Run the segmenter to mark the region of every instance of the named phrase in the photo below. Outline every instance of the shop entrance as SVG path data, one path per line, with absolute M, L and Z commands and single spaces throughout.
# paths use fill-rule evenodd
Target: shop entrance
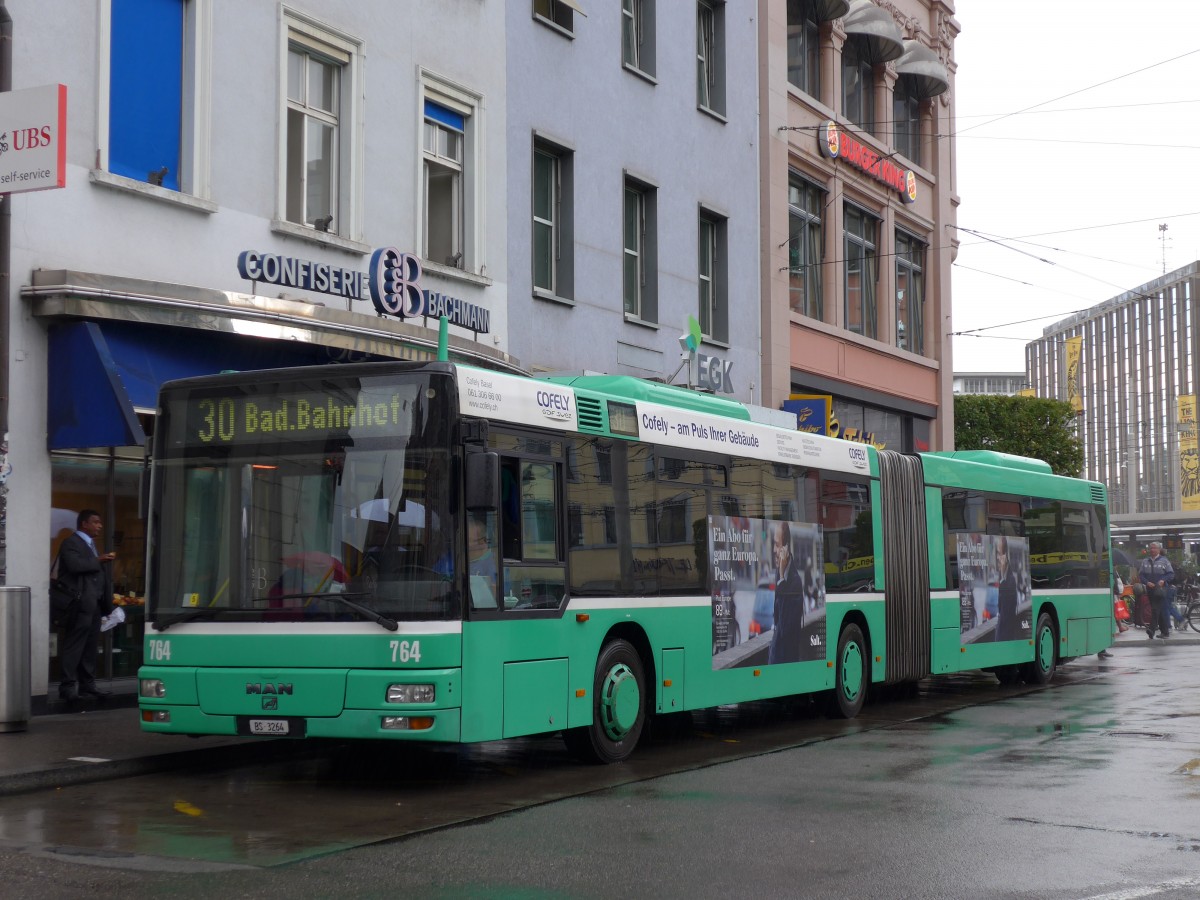
M 91 508 L 100 512 L 105 523 L 102 551 L 112 550 L 117 554 L 113 571 L 114 602 L 125 610 L 126 621 L 101 635 L 97 668 L 97 678 L 134 677 L 142 662 L 142 646 L 144 633 L 145 563 L 145 523 L 141 516 L 140 494 L 144 457 L 141 447 L 109 447 L 54 451 L 51 455 L 51 490 L 50 559 L 55 560 L 61 542 L 75 530 L 78 511 Z M 59 651 L 64 636 L 53 629 L 50 633 L 49 678 L 52 683 L 60 680 Z M 147 436 L 152 432 L 154 415 L 140 413 L 138 417 Z

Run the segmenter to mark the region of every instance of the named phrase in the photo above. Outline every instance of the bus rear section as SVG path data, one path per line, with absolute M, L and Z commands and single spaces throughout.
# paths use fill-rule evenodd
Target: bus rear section
M 460 564 L 462 527 L 458 513 L 453 441 L 457 399 L 451 366 L 401 364 L 385 367 L 345 367 L 210 378 L 173 382 L 161 394 L 152 483 L 147 632 L 139 686 L 142 729 L 169 733 L 270 735 L 293 737 L 370 737 L 457 741 L 460 736 L 462 640 Z
M 1047 683 L 1060 663 L 1100 651 L 1112 644 L 1113 626 L 1106 492 L 1101 484 L 1054 475 L 1045 462 L 986 451 L 923 454 L 929 524 L 932 595 L 932 673 L 978 668 L 992 670 L 1002 682 Z

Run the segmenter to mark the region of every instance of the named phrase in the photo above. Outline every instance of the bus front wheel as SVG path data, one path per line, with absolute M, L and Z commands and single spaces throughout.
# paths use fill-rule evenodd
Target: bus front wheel
M 827 715 L 832 718 L 853 718 L 858 714 L 865 702 L 868 683 L 868 651 L 862 631 L 857 624 L 850 623 L 843 628 L 839 637 L 836 656 L 834 660 L 835 678 L 835 687 L 827 708 Z
M 1034 660 L 1025 664 L 1023 673 L 1026 683 L 1040 685 L 1047 684 L 1054 676 L 1057 664 L 1057 635 L 1053 620 L 1048 613 L 1043 612 L 1038 617 L 1034 633 Z
M 597 661 L 592 690 L 593 719 L 591 724 L 563 731 L 564 740 L 570 752 L 584 761 L 605 764 L 619 762 L 631 755 L 637 744 L 645 724 L 646 714 L 645 676 L 641 659 L 633 645 L 621 638 L 605 644 Z

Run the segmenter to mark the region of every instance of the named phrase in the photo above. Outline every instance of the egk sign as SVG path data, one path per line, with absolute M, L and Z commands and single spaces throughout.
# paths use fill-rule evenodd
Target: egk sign
M 841 159 L 883 184 L 895 190 L 905 203 L 914 203 L 917 197 L 917 184 L 915 171 L 902 169 L 887 157 L 882 156 L 839 128 L 834 121 L 826 121 L 818 131 L 819 148 L 822 155 L 832 159 Z

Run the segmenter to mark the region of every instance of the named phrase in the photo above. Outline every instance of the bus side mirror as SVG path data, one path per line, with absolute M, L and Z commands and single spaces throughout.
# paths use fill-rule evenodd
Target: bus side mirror
M 139 493 L 138 502 L 139 516 L 142 521 L 146 521 L 148 517 L 151 483 L 151 462 L 153 455 L 153 436 L 149 435 L 145 443 L 143 464 L 139 476 Z
M 499 479 L 499 455 L 494 451 L 467 452 L 465 463 L 465 506 L 471 512 L 495 510 L 497 506 Z

